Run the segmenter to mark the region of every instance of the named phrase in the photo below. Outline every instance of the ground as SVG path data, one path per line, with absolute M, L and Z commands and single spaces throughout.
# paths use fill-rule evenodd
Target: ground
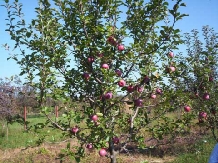
M 159 142 L 159 146 L 156 148 L 144 150 L 139 150 L 133 145 L 128 147 L 130 153 L 122 153 L 118 155 L 117 162 L 120 163 L 164 163 L 173 162 L 173 161 L 179 153 L 188 150 L 191 146 L 193 144 L 204 136 L 207 133 L 194 132 L 188 134 L 184 137 L 177 137 L 173 140 L 170 141 L 166 138 Z M 60 163 L 58 156 L 60 149 L 65 148 L 67 142 L 63 142 L 55 144 L 45 143 L 38 147 L 21 148 L 2 150 L 0 150 L 0 162 L 9 163 L 19 163 L 17 162 L 24 163 L 30 162 L 39 163 Z M 106 158 L 100 157 L 97 150 L 90 151 L 86 151 L 86 157 L 81 161 L 84 163 L 107 163 L 110 161 Z M 146 143 L 150 145 L 158 143 L 155 140 L 152 139 Z M 68 158 L 62 162 L 66 163 L 75 162 Z M 75 142 L 71 141 L 71 145 L 75 144 Z

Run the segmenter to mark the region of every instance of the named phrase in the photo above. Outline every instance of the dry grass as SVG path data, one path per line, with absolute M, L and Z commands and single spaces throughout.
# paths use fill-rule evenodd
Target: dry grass
M 205 135 L 203 135 L 199 132 L 195 131 L 195 133 L 188 134 L 183 137 L 178 137 L 174 140 L 170 141 L 166 138 L 159 142 L 159 146 L 156 148 L 144 150 L 139 150 L 133 145 L 128 147 L 130 153 L 120 153 L 117 158 L 117 163 L 163 163 L 172 162 L 176 157 L 178 155 L 184 152 L 189 151 L 189 148 Z M 37 163 L 60 163 L 60 159 L 57 159 L 59 154 L 60 150 L 66 147 L 67 142 L 63 142 L 58 144 L 51 144 L 45 143 L 38 147 L 24 149 L 20 148 L 12 149 L 0 150 L 0 162 L 5 163 L 28 163 L 32 162 Z M 108 163 L 111 161 L 104 157 L 100 157 L 97 150 L 86 150 L 86 156 L 80 161 L 83 163 Z M 62 163 L 74 163 L 76 162 L 67 158 Z M 158 143 L 151 139 L 150 145 Z M 71 146 L 76 145 L 76 141 L 71 141 Z
M 58 156 L 58 151 L 59 151 L 57 146 L 55 147 L 47 146 L 46 144 L 46 146 L 25 150 L 18 149 L 1 151 L 0 152 L 1 157 L 0 162 L 9 163 L 27 163 L 31 162 L 38 163 L 60 163 L 60 159 L 56 159 Z M 173 161 L 174 157 L 167 156 L 165 157 L 160 158 L 137 153 L 134 154 L 127 155 L 125 154 L 120 154 L 117 159 L 117 163 L 126 163 L 130 162 L 135 163 L 145 163 L 146 161 L 150 163 L 162 163 L 166 162 Z M 83 163 L 110 163 L 110 160 L 104 157 L 99 157 L 98 151 L 94 150 L 94 151 L 86 153 L 86 157 L 80 161 Z M 74 161 L 67 158 L 62 162 L 65 163 L 77 163 Z

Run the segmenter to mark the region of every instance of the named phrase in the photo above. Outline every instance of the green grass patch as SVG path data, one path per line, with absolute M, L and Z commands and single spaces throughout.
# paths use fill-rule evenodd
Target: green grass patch
M 34 132 L 30 130 L 31 131 L 26 131 L 24 130 L 24 126 L 18 123 L 8 124 L 8 130 L 6 126 L 0 130 L 0 147 L 1 149 L 16 148 L 21 148 L 30 146 L 34 146 L 41 141 L 44 140 L 51 143 L 58 141 L 60 141 L 64 139 L 61 132 L 60 133 L 58 129 L 54 129 L 50 127 L 46 127 L 42 129 L 38 130 L 38 132 Z M 26 119 L 29 123 L 27 127 L 33 126 L 38 123 L 44 123 L 46 120 L 46 118 L 42 116 L 38 117 L 34 117 Z
M 201 139 L 202 140 L 197 141 L 194 145 L 191 145 L 185 153 L 181 153 L 177 155 L 175 160 L 169 163 L 207 163 L 209 159 L 211 153 L 214 147 L 217 142 L 215 141 L 213 137 L 209 136 L 206 136 Z

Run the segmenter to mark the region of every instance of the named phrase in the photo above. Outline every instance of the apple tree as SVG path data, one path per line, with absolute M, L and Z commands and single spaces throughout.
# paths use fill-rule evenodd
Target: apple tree
M 20 117 L 20 109 L 17 98 L 20 91 L 19 87 L 17 87 L 19 82 L 19 78 L 16 76 L 11 76 L 13 77 L 2 79 L 4 78 L 0 78 L 0 121 L 2 128 L 2 135 L 6 134 L 8 140 L 9 124 L 16 122 L 25 123 L 21 115 Z M 6 128 L 6 133 L 5 131 Z
M 186 51 L 187 57 L 183 60 L 184 68 L 183 80 L 179 81 L 178 85 L 184 87 L 188 93 L 188 97 L 192 99 L 192 107 L 195 113 L 195 114 L 199 115 L 198 120 L 200 124 L 207 127 L 212 130 L 212 133 L 217 142 L 218 141 L 217 136 L 217 105 L 217 80 L 218 74 L 217 67 L 218 55 L 217 57 L 218 51 L 218 36 L 214 29 L 207 26 L 203 26 L 201 31 L 195 30 L 190 31 L 192 32 L 184 34 L 184 42 L 186 47 Z
M 78 146 L 68 146 L 62 152 L 61 157 L 69 156 L 78 161 L 84 156 L 85 148 L 94 148 L 99 150 L 100 156 L 105 156 L 115 163 L 117 154 L 122 151 L 128 151 L 127 146 L 132 143 L 141 149 L 146 147 L 146 138 L 151 137 L 158 140 L 166 136 L 174 136 L 186 128 L 192 117 L 184 113 L 180 118 L 170 117 L 170 113 L 186 105 L 187 100 L 183 89 L 176 91 L 176 80 L 182 78 L 181 74 L 184 68 L 180 61 L 180 56 L 173 53 L 182 42 L 180 38 L 180 30 L 175 27 L 176 22 L 188 15 L 180 13 L 180 8 L 186 5 L 180 0 L 175 1 L 165 0 L 151 0 L 147 1 L 141 0 L 111 0 L 107 1 L 99 0 L 39 0 L 39 5 L 35 8 L 36 16 L 29 22 L 25 21 L 25 16 L 22 12 L 22 5 L 16 0 L 12 2 L 5 0 L 4 6 L 7 10 L 8 16 L 6 20 L 8 28 L 6 30 L 14 41 L 15 52 L 9 58 L 16 60 L 21 68 L 21 75 L 25 75 L 31 86 L 36 89 L 41 111 L 47 118 L 52 127 L 62 131 L 64 135 L 78 141 Z M 50 95 L 53 99 L 63 101 L 67 106 L 62 118 L 58 121 L 53 120 L 46 105 L 46 99 Z

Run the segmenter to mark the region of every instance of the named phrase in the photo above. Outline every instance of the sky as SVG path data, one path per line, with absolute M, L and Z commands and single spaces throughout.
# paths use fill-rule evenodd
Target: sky
M 190 32 L 193 29 L 201 30 L 203 26 L 208 25 L 213 28 L 218 34 L 218 0 L 183 0 L 183 1 L 187 6 L 180 9 L 181 13 L 185 13 L 190 15 L 189 16 L 184 18 L 178 22 L 177 21 L 176 28 L 180 29 L 182 33 Z M 14 44 L 13 43 L 10 39 L 10 37 L 6 31 L 5 32 L 6 27 L 6 23 L 5 18 L 7 17 L 7 13 L 5 8 L 0 6 L 0 61 L 0 78 L 11 77 L 9 76 L 17 75 L 20 73 L 20 69 L 16 62 L 12 60 L 6 60 L 9 56 L 9 52 L 5 50 L 2 46 L 3 44 L 7 43 L 12 46 Z M 23 11 L 25 15 L 24 19 L 29 20 L 30 20 L 35 17 L 35 13 L 34 8 L 38 6 L 37 5 L 38 0 L 19 0 L 23 5 Z M 3 0 L 0 0 L 0 5 L 3 4 Z M 181 49 L 181 52 L 185 50 Z M 21 79 L 25 79 L 23 78 L 21 77 Z

